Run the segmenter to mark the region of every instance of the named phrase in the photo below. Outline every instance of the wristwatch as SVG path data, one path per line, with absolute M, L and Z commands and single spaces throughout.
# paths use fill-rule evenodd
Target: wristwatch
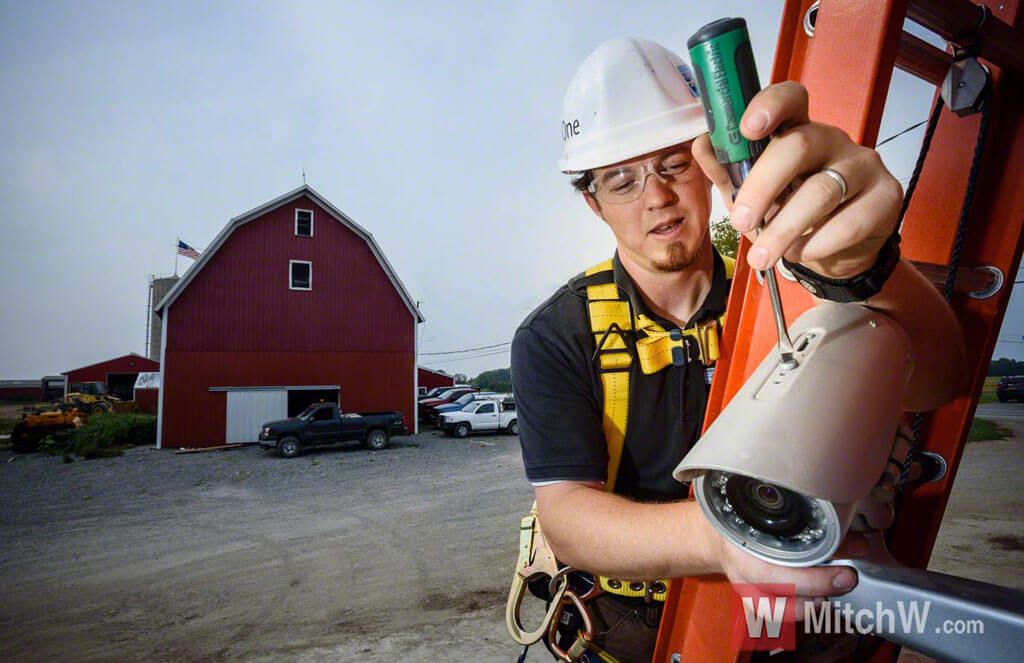
M 899 261 L 900 255 L 899 245 L 900 239 L 898 232 L 894 232 L 883 245 L 874 264 L 866 271 L 848 279 L 837 279 L 826 277 L 811 270 L 798 263 L 791 262 L 783 258 L 784 265 L 791 271 L 798 282 L 814 296 L 836 302 L 847 303 L 866 300 L 879 292 Z

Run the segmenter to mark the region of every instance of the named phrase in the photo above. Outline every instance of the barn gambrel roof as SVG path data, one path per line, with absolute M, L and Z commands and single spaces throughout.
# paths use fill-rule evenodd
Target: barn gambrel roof
M 197 260 L 183 275 L 153 309 L 160 314 L 175 301 L 196 275 L 211 259 L 236 229 L 246 223 L 262 216 L 268 212 L 304 196 L 308 196 L 367 243 L 373 254 L 406 305 L 419 323 L 425 321 L 414 300 L 407 291 L 393 268 L 371 234 L 319 194 L 308 185 L 304 185 L 279 197 L 231 219 Z

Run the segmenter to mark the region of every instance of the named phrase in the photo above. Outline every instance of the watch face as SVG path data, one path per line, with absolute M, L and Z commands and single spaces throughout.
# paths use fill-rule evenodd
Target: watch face
M 819 295 L 820 292 L 818 288 L 808 281 L 804 279 L 798 279 L 798 282 L 807 290 L 812 294 L 816 296 Z

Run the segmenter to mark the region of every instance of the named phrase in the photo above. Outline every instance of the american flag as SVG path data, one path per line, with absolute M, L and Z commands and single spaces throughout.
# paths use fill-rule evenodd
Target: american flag
M 179 240 L 178 243 L 177 253 L 184 256 L 195 260 L 200 257 L 200 252 L 187 244 Z

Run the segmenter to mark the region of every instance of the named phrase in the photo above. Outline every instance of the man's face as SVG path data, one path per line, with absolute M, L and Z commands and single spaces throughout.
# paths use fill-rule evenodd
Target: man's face
M 684 270 L 693 263 L 705 244 L 710 212 L 710 183 L 690 153 L 691 142 L 667 148 L 633 159 L 593 170 L 595 185 L 600 190 L 586 196 L 589 205 L 610 227 L 616 238 L 621 259 L 642 269 L 659 272 L 672 272 Z M 638 198 L 629 202 L 613 202 L 608 195 L 622 178 L 638 175 L 646 180 L 640 184 L 644 187 Z M 607 195 L 602 195 L 601 188 L 605 189 Z

